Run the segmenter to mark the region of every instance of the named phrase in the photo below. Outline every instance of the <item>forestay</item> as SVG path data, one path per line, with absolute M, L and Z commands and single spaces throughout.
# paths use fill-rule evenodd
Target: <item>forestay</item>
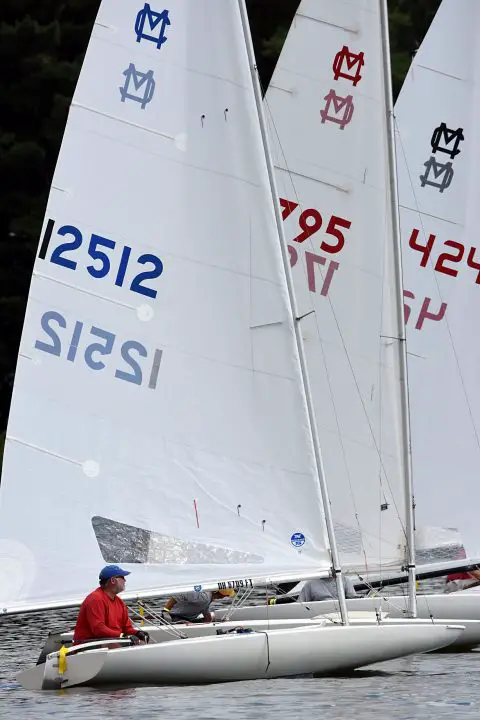
M 99 568 L 113 560 L 132 570 L 127 590 L 215 587 L 217 582 L 239 581 L 243 585 L 278 574 L 296 577 L 327 569 L 329 561 L 294 332 L 238 4 L 236 0 L 179 0 L 172 4 L 103 0 L 75 93 L 52 186 L 33 275 L 16 374 L 3 469 L 0 515 L 0 608 L 76 600 L 96 584 Z
M 394 279 L 392 220 L 389 175 L 386 101 L 383 74 L 380 10 L 379 0 L 303 0 L 296 14 L 266 97 L 279 189 L 304 337 L 317 421 L 342 563 L 368 569 L 402 564 L 406 556 L 403 447 L 398 339 L 401 335 Z
M 412 448 L 415 485 L 417 526 L 457 528 L 469 553 L 479 554 L 480 546 L 477 507 L 480 497 L 478 489 L 480 410 L 480 387 L 478 381 L 480 354 L 477 320 L 480 309 L 480 252 L 477 215 L 480 186 L 479 156 L 480 136 L 478 117 L 480 110 L 480 52 L 476 46 L 480 25 L 480 8 L 475 0 L 458 3 L 453 0 L 444 0 L 413 62 L 396 105 L 403 258 L 409 360 L 408 364 L 412 422 Z

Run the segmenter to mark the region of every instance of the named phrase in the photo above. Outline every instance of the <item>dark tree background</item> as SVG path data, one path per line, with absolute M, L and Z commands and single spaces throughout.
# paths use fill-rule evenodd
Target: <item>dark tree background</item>
M 1 0 L 0 17 L 0 198 L 0 463 L 17 355 L 31 272 L 51 180 L 66 120 L 69 105 L 100 0 Z M 390 28 L 394 90 L 398 92 L 414 51 L 420 43 L 441 0 L 389 0 Z M 284 39 L 299 0 L 247 0 L 256 52 L 263 85 L 267 86 Z

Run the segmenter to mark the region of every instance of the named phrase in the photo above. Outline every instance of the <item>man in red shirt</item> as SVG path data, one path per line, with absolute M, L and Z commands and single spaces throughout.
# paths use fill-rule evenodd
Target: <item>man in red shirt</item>
M 118 565 L 108 565 L 101 570 L 99 577 L 99 587 L 88 595 L 81 605 L 74 631 L 74 643 L 80 643 L 99 638 L 118 638 L 122 635 L 130 636 L 134 644 L 143 644 L 149 640 L 148 634 L 141 630 L 137 630 L 132 624 L 129 617 L 127 607 L 118 595 L 125 589 L 125 578 L 131 572 L 123 570 Z

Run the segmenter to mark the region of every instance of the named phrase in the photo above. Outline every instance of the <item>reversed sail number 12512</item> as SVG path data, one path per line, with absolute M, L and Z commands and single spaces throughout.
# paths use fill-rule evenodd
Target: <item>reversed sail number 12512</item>
M 64 357 L 71 363 L 78 362 L 77 357 L 82 342 L 87 343 L 83 351 L 83 362 L 92 370 L 97 371 L 104 370 L 108 365 L 102 360 L 113 353 L 117 338 L 115 334 L 104 329 L 94 326 L 87 329 L 81 321 L 76 321 L 72 330 L 68 333 L 67 320 L 63 315 L 56 311 L 51 310 L 44 313 L 41 319 L 41 327 L 46 337 L 35 342 L 35 348 L 41 351 L 57 357 Z M 148 384 L 149 389 L 156 389 L 162 353 L 162 349 L 155 349 L 151 362 L 146 359 L 152 355 L 143 344 L 134 340 L 127 340 L 120 345 L 120 354 L 123 367 L 117 367 L 114 374 L 117 378 L 136 385 Z M 148 381 L 144 381 L 143 372 L 148 361 Z M 93 336 L 96 342 L 91 342 Z

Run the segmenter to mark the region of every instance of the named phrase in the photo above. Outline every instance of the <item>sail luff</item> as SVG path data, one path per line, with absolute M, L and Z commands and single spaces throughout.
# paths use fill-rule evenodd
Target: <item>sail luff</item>
M 287 256 L 287 245 L 275 177 L 275 170 L 270 149 L 260 85 L 256 66 L 252 39 L 249 26 L 245 0 L 239 0 L 243 27 L 252 76 L 256 102 L 267 166 L 269 180 L 275 212 L 275 217 L 281 248 L 282 257 L 295 331 L 295 337 L 298 350 L 299 359 L 310 431 L 313 445 L 319 488 L 322 502 L 336 583 L 342 621 L 345 624 L 349 624 L 339 553 L 338 552 L 330 503 L 314 409 L 301 330 L 301 319 L 298 312 L 289 260 Z
M 409 612 L 412 617 L 416 617 L 416 591 L 413 492 L 410 421 L 409 410 L 406 334 L 404 314 L 402 260 L 398 186 L 395 140 L 394 112 L 391 73 L 390 49 L 387 0 L 380 0 L 380 11 L 382 35 L 383 74 L 385 87 L 387 122 L 387 140 L 389 164 L 390 195 L 392 218 L 392 232 L 394 259 L 395 302 L 398 328 L 397 348 L 398 352 L 402 435 L 402 447 L 404 474 L 407 553 Z

